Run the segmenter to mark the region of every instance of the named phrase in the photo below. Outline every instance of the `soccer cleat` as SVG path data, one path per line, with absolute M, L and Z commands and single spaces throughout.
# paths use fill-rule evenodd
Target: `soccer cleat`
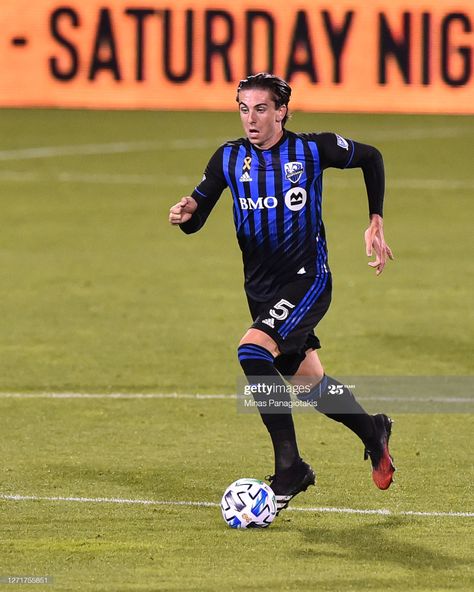
M 298 467 L 295 471 L 295 475 L 289 483 L 286 478 L 284 482 L 275 475 L 269 476 L 266 478 L 270 481 L 270 485 L 275 495 L 277 510 L 277 516 L 282 510 L 286 509 L 290 501 L 298 494 L 307 490 L 308 487 L 315 484 L 316 478 L 315 472 L 309 464 L 301 460 L 301 461 Z
M 365 448 L 364 453 L 364 461 L 370 457 L 372 466 L 372 478 L 375 484 L 379 489 L 384 490 L 388 489 L 392 482 L 395 469 L 392 456 L 390 455 L 388 445 L 393 421 L 386 414 L 377 414 L 373 416 L 375 431 L 375 436 Z

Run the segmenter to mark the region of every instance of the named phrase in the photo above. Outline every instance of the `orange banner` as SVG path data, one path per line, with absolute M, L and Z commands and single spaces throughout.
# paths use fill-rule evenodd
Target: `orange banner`
M 271 71 L 285 78 L 294 88 L 293 109 L 312 111 L 414 112 L 425 113 L 474 113 L 474 4 L 472 0 L 438 0 L 431 2 L 399 0 L 316 2 L 309 0 L 281 3 L 270 0 L 225 2 L 202 0 L 68 0 L 67 4 L 55 0 L 3 0 L 0 6 L 0 106 L 47 106 L 105 108 L 200 109 L 233 109 L 236 84 L 248 72 Z

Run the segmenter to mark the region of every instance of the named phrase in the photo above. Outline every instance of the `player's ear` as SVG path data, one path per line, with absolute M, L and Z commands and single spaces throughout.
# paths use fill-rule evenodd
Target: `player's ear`
M 277 114 L 276 121 L 279 122 L 283 121 L 287 111 L 287 106 L 285 105 L 281 105 L 277 112 Z

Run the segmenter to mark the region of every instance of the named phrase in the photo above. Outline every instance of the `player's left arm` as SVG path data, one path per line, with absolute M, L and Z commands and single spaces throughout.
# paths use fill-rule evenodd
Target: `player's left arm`
M 356 142 L 333 133 L 322 133 L 316 135 L 321 162 L 321 168 L 335 167 L 340 169 L 351 168 L 362 168 L 368 200 L 370 223 L 364 235 L 366 248 L 366 253 L 370 258 L 375 251 L 375 260 L 367 264 L 374 268 L 377 276 L 381 274 L 388 260 L 394 258 L 391 250 L 385 241 L 383 226 L 383 209 L 385 186 L 385 177 L 383 157 L 379 150 L 373 146 Z
M 376 271 L 377 276 L 381 274 L 389 258 L 392 261 L 394 258 L 392 251 L 385 241 L 383 227 L 383 217 L 377 214 L 372 214 L 370 217 L 370 224 L 364 234 L 367 256 L 370 258 L 375 250 L 375 261 L 371 261 L 367 264 L 377 270 Z

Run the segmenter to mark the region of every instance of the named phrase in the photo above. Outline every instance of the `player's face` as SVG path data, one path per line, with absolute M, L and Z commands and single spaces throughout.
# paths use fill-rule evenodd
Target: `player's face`
M 261 149 L 268 149 L 277 143 L 281 137 L 282 133 L 282 122 L 287 110 L 287 106 L 282 106 L 277 109 L 269 91 L 262 89 L 244 89 L 239 92 L 239 108 L 242 124 L 246 135 L 250 142 Z

